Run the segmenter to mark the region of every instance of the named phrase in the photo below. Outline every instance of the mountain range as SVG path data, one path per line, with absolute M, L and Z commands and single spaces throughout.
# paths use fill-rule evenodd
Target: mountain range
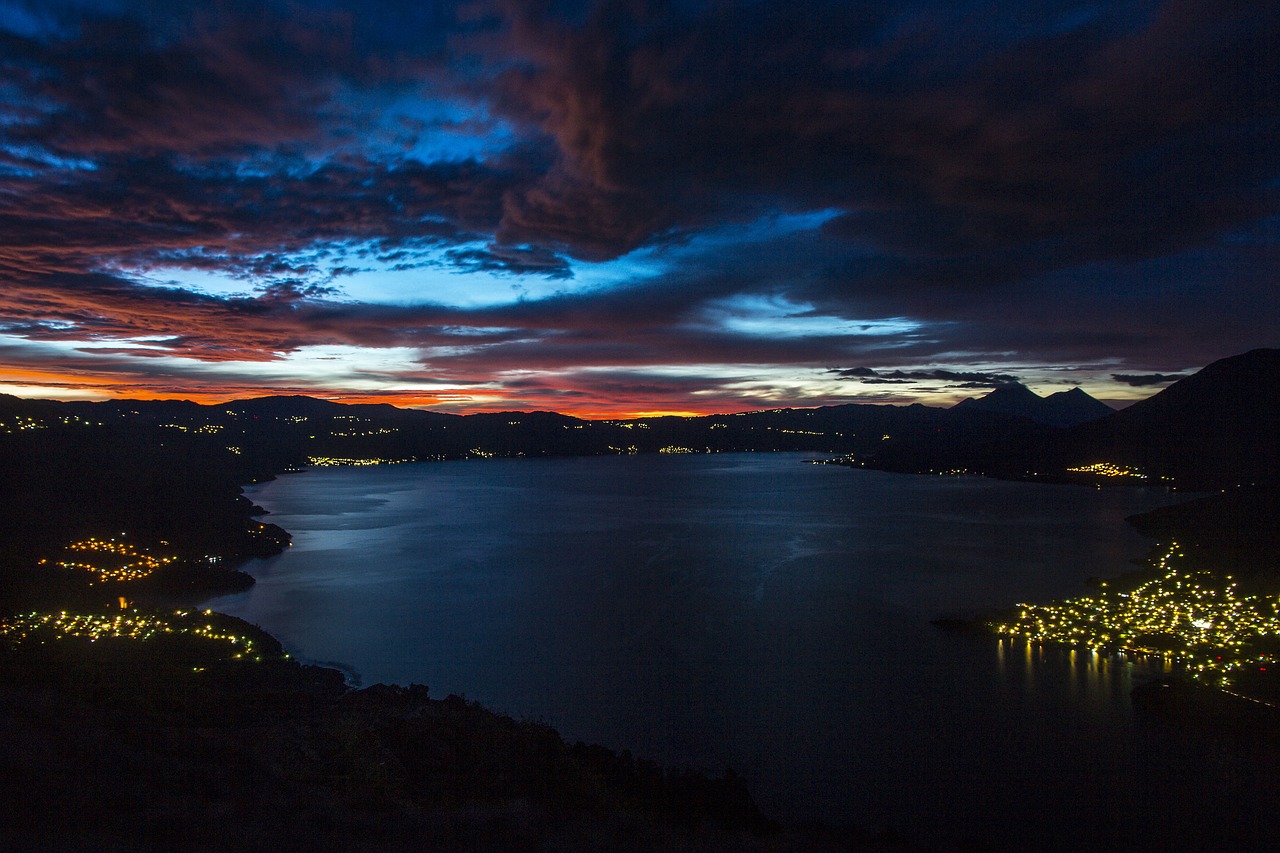
M 1096 420 L 1112 414 L 1115 410 L 1091 396 L 1078 387 L 1041 397 L 1022 384 L 1014 382 L 1002 385 L 983 397 L 967 398 L 952 408 L 968 411 L 985 411 L 1021 417 L 1046 425 L 1065 428 Z
M 366 404 L 348 405 L 307 397 L 266 397 L 209 406 L 183 401 L 51 402 L 0 396 L 0 471 L 23 466 L 23 456 L 49 461 L 51 453 L 22 451 L 21 447 L 70 447 L 90 441 L 104 449 L 127 434 L 132 445 L 191 446 L 190 454 L 234 468 L 243 480 L 261 477 L 286 468 L 377 461 L 650 453 L 800 451 L 836 457 L 861 466 L 919 472 L 964 470 L 1004 477 L 1071 478 L 1067 470 L 1110 462 L 1157 481 L 1217 490 L 1246 482 L 1280 482 L 1280 349 L 1262 349 L 1217 361 L 1127 409 L 1115 411 L 1077 388 L 1041 397 L 1020 384 L 1008 384 L 947 409 L 918 405 L 849 405 L 689 417 L 661 417 L 626 420 L 584 420 L 549 412 L 511 412 L 458 415 Z

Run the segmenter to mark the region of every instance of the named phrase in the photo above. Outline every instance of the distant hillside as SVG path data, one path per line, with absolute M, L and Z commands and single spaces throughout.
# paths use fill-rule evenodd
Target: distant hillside
M 952 408 L 969 412 L 982 411 L 1022 417 L 1044 425 L 1059 427 L 1069 427 L 1103 418 L 1113 413 L 1113 409 L 1089 395 L 1078 387 L 1067 391 L 1057 392 L 1047 397 L 1041 397 L 1022 384 L 1016 382 L 1001 385 L 983 397 L 971 398 L 962 401 Z
M 626 420 L 585 420 L 549 412 L 514 412 L 456 415 L 375 405 L 348 405 L 306 397 L 268 397 L 209 406 L 180 401 L 49 402 L 0 397 L 0 435 L 25 435 L 37 443 L 83 442 L 103 428 L 122 434 L 147 429 L 147 442 L 198 438 L 202 459 L 219 457 L 241 482 L 289 468 L 322 465 L 477 458 L 662 453 L 798 451 L 896 471 L 970 471 L 1005 477 L 1082 479 L 1070 470 L 1108 462 L 1189 488 L 1221 488 L 1239 483 L 1280 480 L 1280 350 L 1258 350 L 1217 362 L 1119 413 L 1077 388 L 1041 397 L 1020 384 L 1009 384 L 945 410 L 926 406 L 850 405 L 687 417 L 661 417 Z
M 1251 484 L 1280 484 L 1280 349 L 1260 349 L 1212 363 L 1148 399 L 1117 412 L 1077 389 L 1041 398 L 1021 385 L 1004 385 L 984 397 L 964 401 L 949 410 L 949 414 L 986 415 L 1039 423 L 1041 432 L 1011 436 L 1006 422 L 967 442 L 948 444 L 912 439 L 878 455 L 871 463 L 876 467 L 907 471 L 965 470 L 1004 478 L 1089 482 L 1150 482 L 1196 490 L 1216 490 Z M 1053 427 L 1087 415 L 1089 419 L 1066 428 Z M 1105 409 L 1104 417 L 1091 416 Z
M 657 417 L 626 420 L 586 420 L 549 412 L 483 413 L 463 416 L 377 405 L 350 405 L 301 396 L 280 396 L 206 405 L 185 401 L 50 402 L 14 399 L 0 400 L 0 416 L 11 411 L 12 427 L 44 428 L 72 423 L 119 429 L 160 429 L 159 436 L 198 435 L 236 457 L 230 461 L 251 479 L 285 468 L 357 462 L 432 460 L 499 457 L 677 453 L 800 451 L 826 456 L 879 457 L 904 442 L 940 453 L 1002 439 L 1023 440 L 1044 430 L 1026 419 L 989 411 L 954 411 L 923 406 L 848 405 L 803 409 L 784 409 L 695 417 Z
M 727 415 L 589 421 L 549 412 L 504 412 L 462 416 L 376 405 L 347 405 L 306 397 L 269 397 L 208 406 L 185 401 L 52 402 L 0 396 L 0 528 L 16 533 L 0 554 L 0 597 L 43 595 L 49 570 L 33 568 L 71 543 L 126 533 L 140 547 L 158 549 L 204 567 L 211 576 L 243 557 L 277 552 L 288 541 L 285 532 L 253 519 L 254 509 L 240 494 L 240 485 L 296 468 L 509 457 L 795 451 L 909 471 L 920 457 L 943 459 L 996 440 L 1030 444 L 1049 429 L 1025 419 L 988 412 L 959 412 L 922 406 L 849 405 L 809 409 L 783 409 Z M 67 582 L 80 595 L 97 595 L 89 580 L 68 569 Z M 241 583 L 241 578 L 208 577 L 211 584 Z M 177 581 L 186 585 L 193 572 L 184 569 Z M 901 464 L 899 448 L 915 448 Z
M 1105 419 L 1074 428 L 1064 442 L 1064 449 L 1080 461 L 1093 457 L 1121 462 L 1174 478 L 1189 487 L 1222 488 L 1253 482 L 1276 482 L 1280 477 L 1280 349 L 1261 349 L 1216 361 L 1155 395 Z

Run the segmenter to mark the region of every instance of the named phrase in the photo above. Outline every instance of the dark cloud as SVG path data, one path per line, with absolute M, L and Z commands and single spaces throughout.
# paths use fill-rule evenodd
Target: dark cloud
M 290 64 L 304 58 L 303 48 L 285 27 L 251 30 L 242 22 L 228 22 L 218 29 L 206 14 L 196 14 L 188 34 L 160 33 L 131 16 L 85 16 L 76 21 L 76 31 L 68 38 L 39 41 L 10 35 L 3 37 L 6 73 L 26 77 L 27 121 L 9 133 L 15 141 L 36 144 L 63 157 L 96 157 L 106 153 L 149 154 L 178 151 L 205 156 L 284 142 L 319 141 L 323 128 L 314 109 L 328 100 L 324 88 L 337 82 L 335 74 L 318 77 Z M 343 58 L 327 51 L 308 61 L 341 63 Z
M 1171 383 L 1183 378 L 1188 374 L 1165 374 L 1156 373 L 1139 375 L 1131 374 L 1112 374 L 1113 380 L 1135 387 L 1146 387 Z
M 301 300 L 319 298 L 333 295 L 337 292 L 336 288 L 328 287 L 296 281 L 276 281 L 258 288 L 261 294 L 260 299 L 265 302 L 296 302 Z
M 773 209 L 827 207 L 843 211 L 828 231 L 870 243 L 894 260 L 883 268 L 887 279 L 976 286 L 1094 259 L 1139 257 L 1210 237 L 1275 211 L 1280 153 L 1269 143 L 1280 123 L 1279 12 L 1267 6 L 1172 0 L 1162 4 L 1057 2 L 1031 16 L 1018 4 L 901 7 L 890 3 L 759 4 L 741 7 L 681 3 L 500 4 L 459 15 L 447 2 L 415 14 L 402 3 L 354 13 L 329 5 L 221 3 L 179 18 L 145 2 L 117 15 L 65 12 L 65 37 L 40 39 L 5 33 L 5 73 L 16 85 L 9 155 L 25 146 L 58 158 L 233 158 L 241 169 L 287 148 L 304 154 L 368 148 L 373 135 L 361 135 L 362 101 L 382 102 L 429 80 L 442 92 L 483 102 L 524 130 L 538 167 L 495 194 L 481 190 L 486 174 L 458 174 L 450 185 L 457 199 L 439 199 L 432 175 L 424 198 L 407 168 L 397 174 L 421 204 L 451 208 L 449 221 L 499 243 L 600 259 L 722 221 Z M 464 268 L 501 263 L 507 255 L 464 250 L 454 256 Z M 306 182 L 312 194 L 325 190 L 322 171 Z M 399 125 L 423 128 L 429 123 L 404 117 Z M 536 265 L 560 276 L 564 265 Z
M 1273 180 L 1280 168 L 1280 151 L 1268 142 L 1280 126 L 1280 11 L 1265 5 L 1175 0 L 1164 3 L 1055 3 L 1030 15 L 1021 4 L 953 4 L 904 8 L 896 4 L 762 4 L 738 8 L 667 3 L 601 3 L 560 16 L 552 4 L 511 4 L 510 38 L 501 44 L 522 58 L 498 78 L 499 107 L 554 139 L 560 158 L 546 181 L 512 196 L 505 224 L 521 237 L 567 244 L 586 256 L 622 252 L 658 235 L 697 226 L 708 216 L 749 216 L 755 203 L 843 209 L 829 232 L 876 245 L 892 257 L 889 282 L 921 280 L 968 288 L 1098 259 L 1143 257 L 1206 239 L 1277 210 Z
M 482 271 L 521 274 L 534 274 L 553 279 L 571 279 L 573 274 L 565 258 L 549 250 L 534 246 L 515 247 L 492 244 L 484 249 L 451 249 L 444 254 L 452 264 L 465 271 Z
M 1280 239 L 1280 6 L 1184 0 L 914 3 L 514 2 L 254 2 L 101 4 L 21 1 L 0 26 L 0 332 L 34 341 L 94 343 L 83 356 L 162 367 L 158 352 L 209 362 L 269 360 L 314 344 L 418 348 L 434 374 L 478 387 L 497 371 L 569 371 L 580 365 L 636 371 L 658 364 L 784 364 L 820 372 L 823 365 L 873 363 L 902 369 L 851 368 L 829 375 L 870 384 L 950 383 L 952 387 L 995 387 L 1013 374 L 936 368 L 941 363 L 1095 365 L 1098 371 L 1171 370 L 1274 342 Z M 441 268 L 512 278 L 513 303 L 470 310 L 443 307 L 429 289 L 384 306 L 345 299 L 342 286 L 368 271 Z M 595 388 L 642 403 L 736 393 L 711 380 L 697 387 L 627 374 L 610 385 L 598 370 Z M 576 263 L 615 259 L 640 249 L 635 280 L 571 288 Z M 776 299 L 791 326 L 741 331 L 733 298 Z M 211 296 L 181 282 L 199 272 L 244 285 L 240 294 Z M 1176 374 L 1115 372 L 1115 380 L 1144 388 Z M 553 295 L 529 298 L 520 276 L 552 280 Z M 830 320 L 802 335 L 803 320 Z
M 840 379 L 855 380 L 865 384 L 907 383 L 922 380 L 937 380 L 963 384 L 948 386 L 960 388 L 992 388 L 1021 380 L 1017 375 L 986 372 L 959 372 L 947 369 L 878 371 L 867 367 L 833 369 L 827 372 L 834 374 Z
M 17 107 L 26 119 L 12 135 L 65 156 L 113 153 L 152 155 L 177 152 L 194 157 L 245 155 L 280 144 L 329 149 L 361 130 L 359 100 L 392 96 L 438 78 L 447 38 L 461 31 L 448 3 L 363 2 L 358 12 L 341 4 L 244 0 L 186 3 L 180 9 L 160 0 L 136 0 L 120 5 L 67 2 L 19 3 L 47 26 L 1 33 L 4 76 L 19 83 Z
M 250 278 L 297 275 L 310 252 L 361 248 L 374 259 L 400 253 L 403 265 L 413 266 L 421 249 L 492 241 L 500 226 L 505 198 L 514 185 L 536 181 L 543 170 L 542 156 L 517 145 L 484 160 L 450 157 L 428 162 L 382 145 L 377 124 L 399 102 L 441 78 L 451 14 L 416 15 L 408 6 L 381 10 L 400 22 L 422 24 L 414 51 L 392 24 L 370 32 L 360 24 L 377 18 L 324 5 L 222 2 L 174 13 L 162 4 L 136 3 L 114 13 L 66 3 L 38 10 L 63 24 L 39 36 L 0 31 L 0 76 L 6 97 L 0 115 L 0 190 L 10 202 L 0 213 L 0 228 L 17 267 L 39 271 L 24 249 L 56 249 L 68 268 L 82 272 L 108 264 L 181 266 L 228 271 Z M 491 246 L 481 263 L 474 251 L 459 252 L 458 265 L 564 277 L 566 265 L 543 246 Z M 457 87 L 437 86 L 446 97 Z
M 103 335 L 118 323 L 118 334 L 155 333 L 146 316 L 166 317 L 172 303 L 228 314 L 264 316 L 272 303 L 317 298 L 334 293 L 332 281 L 350 264 L 379 261 L 407 268 L 430 262 L 423 251 L 478 239 L 484 231 L 468 232 L 487 205 L 492 213 L 510 177 L 499 164 L 448 163 L 433 167 L 416 162 L 391 166 L 330 164 L 296 175 L 283 165 L 272 175 L 239 176 L 228 166 L 187 170 L 168 160 L 106 158 L 98 169 L 70 184 L 49 176 L 0 178 L 0 275 L 7 281 L 7 298 L 0 295 L 0 316 L 15 322 L 27 318 L 98 327 Z M 175 268 L 209 270 L 259 284 L 257 300 L 209 300 L 175 288 L 138 288 L 125 275 Z M 564 277 L 566 268 L 553 254 L 535 249 L 492 249 L 482 255 L 487 267 Z M 237 327 L 218 324 L 216 335 L 238 335 Z M 267 349 L 287 349 L 287 338 Z

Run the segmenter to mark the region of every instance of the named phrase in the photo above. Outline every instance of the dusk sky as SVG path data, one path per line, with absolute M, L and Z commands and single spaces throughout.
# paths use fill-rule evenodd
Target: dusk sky
M 541 409 L 591 416 L 737 411 L 854 402 L 947 404 L 1017 378 L 1044 394 L 1077 385 L 1113 403 L 1144 397 L 1215 359 L 1280 342 L 1280 3 L 1215 0 L 1104 2 L 524 2 L 0 0 L 0 393 L 62 399 L 185 398 L 208 402 L 283 392 L 458 411 Z

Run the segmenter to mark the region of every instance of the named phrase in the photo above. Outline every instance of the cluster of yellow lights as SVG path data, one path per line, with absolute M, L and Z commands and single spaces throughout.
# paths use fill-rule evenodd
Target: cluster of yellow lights
M 62 568 L 87 571 L 96 575 L 94 582 L 113 582 L 137 580 L 148 576 L 160 568 L 178 560 L 173 556 L 156 556 L 129 543 L 112 539 L 91 538 L 70 543 L 65 546 L 65 551 L 73 553 L 78 558 L 57 561 L 53 564 Z M 51 562 L 47 558 L 39 561 L 40 566 Z
M 1108 462 L 1100 462 L 1087 465 L 1067 468 L 1068 472 L 1091 474 L 1104 477 L 1125 477 L 1145 480 L 1148 476 L 1139 469 Z
M 23 416 L 16 416 L 9 420 L 0 420 L 0 432 L 10 433 L 20 431 L 46 428 L 45 424 L 29 417 Z
M 664 454 L 686 454 L 697 453 L 698 451 L 692 448 L 675 445 L 668 445 L 659 449 L 657 453 Z
M 371 466 L 406 463 L 416 461 L 412 459 L 370 458 L 353 458 L 322 456 L 309 456 L 306 464 L 313 467 L 360 466 Z
M 1043 605 L 1022 604 L 1016 621 L 987 623 L 998 635 L 1024 638 L 1034 642 L 1059 642 L 1096 650 L 1119 651 L 1173 658 L 1199 677 L 1210 678 L 1223 688 L 1231 683 L 1231 673 L 1247 666 L 1264 666 L 1276 657 L 1270 650 L 1280 636 L 1280 597 L 1239 595 L 1233 579 L 1202 570 L 1179 568 L 1184 556 L 1175 542 L 1157 564 L 1159 576 L 1127 592 L 1107 590 L 1105 582 L 1100 594 Z
M 108 614 L 103 613 L 35 612 L 19 616 L 0 618 L 0 636 L 15 644 L 56 640 L 69 637 L 95 640 L 111 638 L 144 642 L 162 635 L 190 635 L 231 644 L 232 648 L 228 658 L 262 660 L 252 637 L 237 635 L 214 626 L 208 618 L 213 612 L 175 611 L 162 617 L 131 611 Z

